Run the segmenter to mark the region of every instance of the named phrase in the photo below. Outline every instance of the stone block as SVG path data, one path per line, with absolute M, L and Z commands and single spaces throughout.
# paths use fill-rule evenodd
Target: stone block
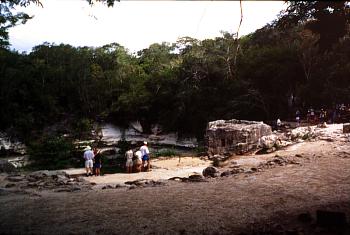
M 233 120 L 220 120 L 209 122 L 208 127 L 206 132 L 206 136 L 208 149 L 208 155 L 212 156 L 216 154 L 224 154 L 228 155 L 233 154 L 243 154 L 252 150 L 256 149 L 259 143 L 259 139 L 263 136 L 271 135 L 272 131 L 271 127 L 261 122 L 241 120 L 231 119 Z

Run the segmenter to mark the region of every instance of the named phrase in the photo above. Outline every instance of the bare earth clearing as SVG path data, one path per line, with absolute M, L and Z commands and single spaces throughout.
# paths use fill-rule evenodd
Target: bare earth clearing
M 35 193 L 21 193 L 0 191 L 0 234 L 7 234 L 150 234 L 346 234 L 350 234 L 349 225 L 335 229 L 321 227 L 316 224 L 316 210 L 327 210 L 345 213 L 348 223 L 350 223 L 350 147 L 349 136 L 342 134 L 341 125 L 332 125 L 322 131 L 322 138 L 297 144 L 271 154 L 242 156 L 234 157 L 221 171 L 239 165 L 245 172 L 225 177 L 210 178 L 205 182 L 185 182 L 166 181 L 165 185 L 157 187 L 114 188 L 102 190 L 99 186 L 107 184 L 114 186 L 127 180 L 134 180 L 138 178 L 163 179 L 172 175 L 178 160 L 153 163 L 158 167 L 151 172 L 131 175 L 119 174 L 100 177 L 88 177 L 89 181 L 97 183 L 91 190 L 72 192 L 39 191 Z M 196 160 L 190 167 L 180 166 L 183 177 L 194 171 L 203 169 L 209 162 Z M 266 164 L 259 169 L 259 164 L 275 159 L 276 155 L 288 160 L 286 164 Z M 312 217 L 307 220 L 299 220 L 298 215 L 309 212 Z M 183 160 L 183 162 L 190 161 L 191 157 Z M 253 172 L 250 168 L 256 168 Z

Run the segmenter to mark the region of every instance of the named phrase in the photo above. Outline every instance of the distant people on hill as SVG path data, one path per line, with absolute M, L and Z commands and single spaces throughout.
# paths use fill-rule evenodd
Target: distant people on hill
M 94 148 L 94 172 L 96 176 L 100 176 L 101 172 L 102 162 L 102 157 L 100 152 L 101 151 L 96 148 Z
M 336 122 L 337 118 L 337 109 L 336 108 L 332 111 L 331 122 L 333 124 Z
M 83 156 L 85 161 L 86 175 L 87 176 L 93 175 L 92 169 L 93 167 L 93 163 L 94 155 L 93 151 L 92 151 L 90 146 L 87 146 L 84 150 L 84 154 Z
M 132 149 L 128 149 L 130 150 L 126 151 L 125 155 L 126 159 L 126 172 L 128 173 L 132 173 L 133 165 L 133 153 Z
M 142 164 L 142 154 L 140 150 L 138 151 L 136 151 L 135 156 L 135 158 L 133 162 L 134 170 L 134 172 L 139 173 L 137 172 L 141 172 Z
M 145 141 L 144 140 L 144 144 L 145 145 L 141 146 L 140 150 L 142 155 L 142 167 L 144 171 L 149 171 L 150 169 L 150 158 L 149 154 L 150 154 L 149 150 L 147 146 L 147 142 Z
M 295 117 L 296 115 L 295 119 L 297 123 L 297 126 L 300 126 L 301 112 L 300 114 L 299 108 L 296 112 Z
M 276 122 L 278 128 L 282 126 L 282 123 L 280 119 L 278 118 Z
M 311 109 L 308 109 L 307 116 L 307 122 L 310 123 L 314 123 L 315 121 L 315 112 L 313 108 L 309 108 Z
M 320 123 L 323 123 L 327 121 L 326 118 L 327 114 L 325 110 L 323 108 L 320 110 L 319 119 Z

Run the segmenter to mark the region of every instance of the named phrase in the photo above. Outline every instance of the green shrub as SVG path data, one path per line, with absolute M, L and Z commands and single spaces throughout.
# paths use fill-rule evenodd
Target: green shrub
M 62 137 L 58 137 L 50 136 L 41 140 L 33 142 L 29 145 L 29 157 L 32 162 L 30 167 L 36 168 L 52 170 L 53 169 L 60 169 L 70 167 L 77 165 L 78 161 L 74 161 L 73 155 L 74 151 L 74 147 L 71 141 L 66 139 Z
M 119 148 L 119 154 L 120 154 L 124 155 L 126 151 L 127 151 L 132 148 L 131 142 L 130 141 L 126 141 L 123 137 L 122 139 L 118 141 L 117 147 Z
M 93 130 L 93 124 L 92 120 L 86 118 L 82 118 L 84 119 L 81 119 L 75 123 L 74 128 L 75 136 L 79 137 L 80 138 L 89 136 L 91 133 L 92 128 Z
M 195 148 L 195 154 L 198 156 L 207 155 L 207 147 L 205 146 L 199 146 Z
M 163 150 L 155 151 L 154 156 L 157 157 L 161 157 L 159 156 L 166 157 L 171 157 L 179 155 L 179 153 L 178 153 L 173 149 L 161 149 Z

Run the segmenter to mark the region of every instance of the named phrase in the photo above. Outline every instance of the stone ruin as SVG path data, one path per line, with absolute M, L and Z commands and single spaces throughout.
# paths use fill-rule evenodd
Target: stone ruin
M 209 122 L 206 133 L 208 152 L 209 157 L 216 155 L 225 155 L 227 156 L 235 154 L 242 154 L 248 152 L 257 148 L 259 144 L 259 139 L 263 136 L 272 135 L 272 130 L 270 126 L 261 122 L 241 120 L 231 119 L 233 120 L 220 120 Z

